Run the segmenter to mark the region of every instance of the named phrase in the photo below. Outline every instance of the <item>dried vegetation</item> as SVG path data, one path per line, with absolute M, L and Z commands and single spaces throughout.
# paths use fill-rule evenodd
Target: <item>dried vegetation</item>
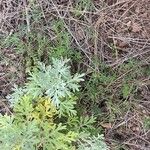
M 82 93 L 79 94 L 80 99 L 79 103 L 80 107 L 85 107 L 82 114 L 93 114 L 98 116 L 97 125 L 102 127 L 104 131 L 106 140 L 111 149 L 126 150 L 126 149 L 135 150 L 148 150 L 150 147 L 150 86 L 150 0 L 28 0 L 0 0 L 0 61 L 0 90 L 1 94 L 0 111 L 2 112 L 10 110 L 6 103 L 5 96 L 10 93 L 13 83 L 21 84 L 25 81 L 26 63 L 28 60 L 24 58 L 30 56 L 30 48 L 34 49 L 36 44 L 36 40 L 30 43 L 31 48 L 27 43 L 30 39 L 29 34 L 37 33 L 49 40 L 43 49 L 40 59 L 37 54 L 36 58 L 46 62 L 54 55 L 57 57 L 63 56 L 72 58 L 72 63 L 73 71 L 86 72 L 85 82 L 82 86 Z M 13 35 L 18 35 L 14 39 L 10 40 Z M 25 48 L 21 49 L 22 45 L 27 45 Z M 62 49 L 69 49 L 66 53 Z M 58 48 L 53 52 L 54 47 Z M 29 65 L 34 65 L 34 61 Z M 62 44 L 60 41 L 66 41 Z M 19 42 L 17 43 L 18 38 Z

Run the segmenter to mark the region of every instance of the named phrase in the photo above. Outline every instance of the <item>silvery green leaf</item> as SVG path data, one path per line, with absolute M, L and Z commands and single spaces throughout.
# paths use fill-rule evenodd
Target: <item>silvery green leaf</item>
M 16 104 L 24 94 L 25 93 L 23 88 L 20 88 L 15 84 L 12 90 L 14 92 L 6 97 L 11 104 L 11 106 L 15 106 L 13 105 Z
M 54 59 L 53 57 L 52 61 L 52 65 L 47 66 L 43 63 L 39 63 L 39 65 L 37 69 L 32 72 L 29 72 L 28 82 L 27 82 L 23 91 L 19 89 L 17 89 L 15 93 L 11 95 L 11 96 L 10 100 L 12 104 L 14 101 L 18 101 L 18 99 L 21 95 L 25 94 L 34 96 L 33 97 L 33 98 L 40 97 L 44 95 L 50 97 L 52 100 L 54 104 L 58 106 L 60 103 L 60 99 L 63 97 L 70 96 L 72 92 L 78 91 L 80 86 L 79 87 L 79 82 L 84 80 L 83 79 L 84 74 L 76 74 L 73 76 L 71 75 L 70 68 L 67 64 L 69 60 L 70 59 Z
M 109 149 L 105 142 L 104 143 L 104 139 L 103 135 L 97 135 L 99 136 L 88 137 L 80 140 L 82 141 L 79 141 L 79 146 L 78 150 L 109 150 Z

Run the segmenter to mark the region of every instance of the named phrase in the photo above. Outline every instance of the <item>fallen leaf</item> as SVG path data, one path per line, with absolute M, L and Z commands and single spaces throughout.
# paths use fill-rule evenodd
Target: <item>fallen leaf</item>
M 9 66 L 9 71 L 13 73 L 15 73 L 17 71 L 16 67 L 12 66 L 10 68 Z
M 146 12 L 142 14 L 141 13 L 141 17 L 146 18 L 148 17 L 148 13 Z
M 78 39 L 79 40 L 83 40 L 85 36 L 84 33 L 84 32 L 82 29 L 78 29 L 76 33 L 76 35 Z
M 121 42 L 120 41 L 118 46 L 121 48 L 127 47 L 128 45 L 128 43 L 124 41 Z
M 112 127 L 111 123 L 101 123 L 101 126 L 107 129 L 110 129 Z
M 132 31 L 136 33 L 141 31 L 142 27 L 141 28 L 140 24 L 136 23 L 133 23 L 132 26 Z

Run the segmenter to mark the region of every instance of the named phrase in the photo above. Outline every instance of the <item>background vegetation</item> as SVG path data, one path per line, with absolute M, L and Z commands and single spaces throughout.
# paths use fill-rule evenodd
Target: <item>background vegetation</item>
M 0 2 L 1 15 L 0 13 L 0 110 L 1 114 L 0 125 L 0 134 L 4 135 L 8 132 L 7 137 L 0 136 L 1 143 L 0 147 L 7 150 L 14 148 L 15 150 L 26 149 L 49 149 L 50 145 L 54 145 L 54 149 L 83 149 L 100 150 L 98 149 L 126 150 L 130 149 L 147 150 L 150 148 L 150 109 L 149 105 L 150 97 L 150 33 L 149 26 L 150 14 L 149 10 L 150 4 L 150 0 L 123 0 L 125 1 L 110 0 L 27 0 L 14 1 L 10 0 L 4 0 Z M 51 117 L 45 121 L 40 118 L 40 122 L 51 122 L 51 127 L 46 127 L 46 123 L 40 127 L 38 115 L 46 115 L 45 111 L 46 107 L 57 109 L 53 112 L 47 112 Z M 14 135 L 16 139 L 24 139 L 24 144 L 12 143 Z M 53 142 L 46 135 L 56 130 Z M 26 122 L 22 113 L 25 111 L 29 116 L 29 122 Z M 40 138 L 43 138 L 51 143 L 44 144 L 39 142 Z M 58 73 L 62 69 L 65 78 L 57 77 Z M 37 137 L 39 130 L 45 130 L 40 137 Z M 66 82 L 71 84 L 66 84 L 62 90 L 62 86 Z M 53 92 L 54 88 L 58 90 L 58 93 Z M 51 105 L 52 100 L 57 103 Z M 51 71 L 50 65 L 52 65 L 53 71 Z M 28 134 L 26 127 L 30 129 Z M 46 99 L 48 94 L 50 100 Z M 53 76 L 57 76 L 55 81 Z M 60 140 L 60 136 L 65 138 Z M 67 58 L 71 60 L 68 63 Z M 70 66 L 70 69 L 65 67 Z M 14 84 L 19 85 L 14 87 Z M 58 140 L 62 141 L 59 144 Z M 53 83 L 48 85 L 46 83 Z

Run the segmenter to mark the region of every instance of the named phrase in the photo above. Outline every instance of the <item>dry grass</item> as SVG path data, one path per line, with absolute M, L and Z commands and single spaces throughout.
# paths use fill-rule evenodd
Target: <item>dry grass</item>
M 122 64 L 127 62 L 133 58 L 139 61 L 140 65 L 149 67 L 150 61 L 150 0 L 87 0 L 83 0 L 84 3 L 82 7 L 77 6 L 77 1 L 71 0 L 35 0 L 31 1 L 21 0 L 17 1 L 7 0 L 0 0 L 0 37 L 7 39 L 13 33 L 21 32 L 24 36 L 25 34 L 33 31 L 37 31 L 47 35 L 51 41 L 55 40 L 57 35 L 53 32 L 52 25 L 52 21 L 62 21 L 64 25 L 64 30 L 70 34 L 71 38 L 71 47 L 80 51 L 83 55 L 83 65 L 86 70 L 95 70 L 99 71 L 99 66 L 95 65 L 93 61 L 93 58 L 105 64 L 110 68 L 115 69 Z M 126 112 L 124 116 L 117 118 L 110 130 L 106 130 L 106 138 L 114 150 L 115 146 L 113 141 L 118 141 L 119 144 L 129 146 L 129 149 L 140 150 L 148 150 L 150 145 L 150 132 L 144 129 L 144 126 L 142 120 L 145 115 L 150 115 L 149 100 L 150 102 L 150 77 L 139 79 L 139 85 L 141 100 L 133 109 Z M 113 137 L 121 134 L 125 135 L 121 141 L 121 137 Z M 120 75 L 115 83 L 115 84 L 119 83 Z M 4 48 L 0 50 L 4 53 Z M 3 75 L 0 79 L 2 83 Z M 128 72 L 124 73 L 128 75 Z

